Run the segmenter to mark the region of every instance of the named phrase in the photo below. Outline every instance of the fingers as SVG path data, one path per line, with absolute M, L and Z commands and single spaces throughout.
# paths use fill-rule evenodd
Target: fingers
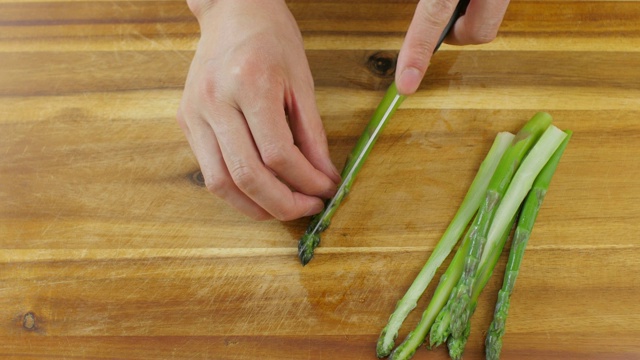
M 316 168 L 296 145 L 290 128 L 287 122 L 284 107 L 284 89 L 280 90 L 276 86 L 272 86 L 266 91 L 260 91 L 257 95 L 245 97 L 238 102 L 246 119 L 251 134 L 264 165 L 294 189 L 304 194 L 327 198 L 331 197 L 335 193 L 336 183 L 323 172 Z M 251 101 L 252 98 L 260 101 Z
M 452 15 L 457 4 L 457 0 L 422 0 L 418 4 L 399 54 L 396 72 L 396 84 L 399 92 L 404 95 L 409 95 L 415 93 L 421 82 L 427 69 L 432 55 L 442 32 Z
M 285 2 L 244 1 L 240 2 L 209 2 L 211 6 L 205 11 L 193 0 L 188 4 L 198 18 L 202 34 L 189 72 L 181 105 L 191 118 L 183 118 L 182 126 L 197 157 L 209 189 L 236 207 L 256 218 L 272 216 L 282 220 L 289 220 L 317 213 L 323 208 L 323 199 L 334 194 L 339 175 L 331 163 L 322 124 L 313 103 L 313 83 L 304 51 L 301 34 Z M 292 89 L 291 82 L 298 82 L 307 87 Z M 300 89 L 309 91 L 299 93 Z
M 403 44 L 399 55 L 396 73 L 396 82 L 398 90 L 401 94 L 408 95 L 413 94 L 419 86 L 429 65 L 430 60 L 438 41 L 458 2 L 457 0 L 421 0 L 418 5 Z M 471 0 L 464 15 L 459 18 L 454 25 L 446 40 L 447 43 L 459 45 L 488 43 L 495 38 L 510 0 Z
M 178 114 L 178 122 L 186 137 L 199 164 L 207 189 L 233 206 L 246 215 L 256 220 L 263 220 L 272 219 L 271 215 L 247 196 L 235 185 L 223 160 L 221 152 L 216 138 L 213 131 L 209 125 L 201 119 L 191 119 L 189 126 L 181 111 Z M 193 129 L 193 131 L 189 129 L 190 125 Z
M 319 170 L 331 179 L 333 183 L 338 184 L 341 179 L 340 174 L 331 160 L 325 130 L 317 108 L 313 88 L 308 86 L 300 85 L 293 92 L 289 103 L 287 106 L 290 126 L 294 139 L 295 143 L 305 157 L 315 168 Z
M 221 153 L 230 178 L 239 190 L 268 213 L 279 220 L 286 221 L 314 214 L 320 212 L 323 207 L 323 202 L 319 197 L 306 195 L 301 193 L 292 191 L 288 186 L 279 180 L 263 162 L 256 146 L 253 141 L 252 134 L 243 115 L 231 107 L 227 107 L 216 113 L 217 119 L 207 119 L 213 130 L 220 147 Z M 276 164 L 276 169 L 282 164 Z M 293 177 L 287 173 L 286 177 Z
M 446 41 L 451 44 L 457 45 L 476 44 L 481 44 L 491 42 L 497 35 L 498 31 L 507 9 L 510 0 L 483 0 L 481 1 L 471 1 L 465 14 L 457 20 L 453 28 Z

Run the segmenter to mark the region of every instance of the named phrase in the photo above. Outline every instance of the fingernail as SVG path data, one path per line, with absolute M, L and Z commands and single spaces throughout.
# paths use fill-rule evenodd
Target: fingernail
M 333 180 L 337 183 L 339 183 L 341 181 L 341 177 L 340 173 L 333 163 L 331 163 L 331 170 L 333 174 Z
M 423 74 L 416 68 L 412 67 L 408 67 L 401 71 L 397 86 L 399 90 L 400 88 L 403 95 L 413 94 L 418 88 L 422 80 Z
M 312 205 L 304 216 L 309 216 L 314 215 L 319 213 L 324 209 L 324 205 L 322 201 L 317 201 L 319 202 L 315 202 L 313 206 Z
M 335 194 L 337 190 L 337 186 L 334 186 L 329 189 L 325 191 L 321 194 L 321 197 L 324 199 L 328 199 L 332 198 Z

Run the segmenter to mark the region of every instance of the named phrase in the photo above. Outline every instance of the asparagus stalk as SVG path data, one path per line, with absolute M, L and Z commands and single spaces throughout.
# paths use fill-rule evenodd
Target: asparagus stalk
M 462 272 L 465 257 L 470 245 L 470 231 L 467 231 L 466 235 L 446 271 L 441 277 L 437 287 L 427 308 L 423 313 L 420 321 L 414 330 L 410 332 L 403 342 L 391 353 L 389 360 L 402 360 L 411 358 L 417 349 L 424 341 L 429 330 L 441 308 L 445 305 L 451 291 L 457 282 Z
M 399 94 L 395 83 L 392 83 L 382 100 L 378 106 L 372 117 L 348 158 L 342 172 L 342 182 L 337 193 L 327 202 L 323 211 L 317 215 L 313 216 L 305 233 L 301 238 L 298 245 L 298 254 L 300 260 L 304 267 L 312 258 L 314 250 L 320 243 L 320 233 L 324 231 L 329 225 L 332 217 L 342 201 L 350 190 L 352 185 L 366 158 L 375 144 L 379 135 L 385 126 L 388 120 L 406 97 Z
M 494 314 L 494 318 L 489 328 L 485 343 L 486 349 L 486 358 L 490 360 L 498 360 L 502 345 L 502 338 L 505 332 L 505 325 L 510 303 L 510 296 L 513 291 L 527 244 L 536 219 L 554 173 L 565 149 L 572 135 L 572 131 L 565 131 L 567 136 L 541 171 L 534 181 L 533 186 L 526 198 L 517 225 L 506 268 L 502 287 L 499 292 Z
M 470 307 L 469 305 L 471 317 L 477 306 L 477 302 L 480 295 L 489 280 L 496 265 L 499 260 L 503 248 L 516 221 L 516 217 L 514 215 L 502 235 L 498 243 L 498 249 L 491 254 L 486 262 L 480 265 L 476 279 L 474 282 L 472 293 Z M 461 359 L 463 351 L 470 333 L 470 321 L 467 321 L 465 328 L 460 337 L 450 336 L 447 341 L 447 345 L 449 350 L 449 354 L 452 359 L 457 360 Z
M 495 212 L 495 217 L 491 224 L 487 237 L 488 240 L 485 253 L 480 252 L 481 258 L 479 262 L 481 266 L 494 251 L 500 251 L 499 240 L 502 233 L 518 210 L 538 174 L 565 138 L 567 134 L 551 124 L 526 157 L 514 176 L 504 196 L 504 200 Z M 470 302 L 471 288 L 467 288 L 452 306 L 453 315 L 451 325 L 451 332 L 456 338 L 461 336 L 471 315 Z M 471 278 L 475 277 L 474 273 Z
M 451 291 L 448 301 L 437 316 L 430 332 L 430 347 L 438 346 L 446 341 L 451 331 L 451 322 L 454 316 L 452 307 L 458 298 L 471 290 L 475 273 L 483 247 L 492 217 L 515 172 L 523 158 L 550 124 L 552 120 L 550 115 L 545 113 L 537 113 L 523 126 L 502 158 L 492 178 L 485 194 L 485 198 L 471 227 L 471 244 L 465 259 L 464 270 L 455 288 Z
M 452 293 L 449 302 L 452 302 L 451 306 L 446 306 L 445 309 L 452 312 L 451 321 L 451 331 L 457 331 L 456 336 L 460 336 L 464 327 L 453 327 L 456 319 L 469 303 L 474 279 L 487 237 L 489 227 L 503 196 L 522 160 L 543 133 L 550 125 L 552 120 L 550 115 L 546 113 L 537 113 L 526 123 L 516 136 L 501 160 L 489 184 L 483 204 L 479 207 L 479 214 L 472 225 L 471 246 L 465 260 L 465 267 L 462 275 Z
M 399 328 L 408 315 L 415 307 L 418 300 L 429 284 L 438 268 L 443 262 L 456 244 L 478 208 L 490 180 L 501 158 L 515 136 L 507 132 L 501 132 L 496 137 L 491 148 L 482 163 L 470 187 L 457 212 L 429 258 L 404 296 L 398 303 L 387 324 L 381 332 L 377 345 L 377 356 L 381 358 L 389 355 L 397 337 Z M 418 336 L 420 342 L 415 347 L 417 348 L 426 336 Z M 423 329 L 429 329 L 430 323 Z M 464 255 L 462 255 L 460 261 L 464 260 Z M 458 274 L 453 281 L 457 281 Z
M 470 332 L 470 323 L 468 322 L 461 336 L 459 337 L 450 336 L 451 311 L 441 311 L 431 330 L 431 335 L 430 340 L 431 346 L 440 346 L 446 339 L 451 358 L 457 353 L 461 356 L 463 350 Z M 474 282 L 471 300 L 472 313 L 475 309 L 478 297 L 491 275 L 491 272 L 495 266 L 499 258 L 500 253 L 496 252 L 491 258 L 492 262 L 483 266 L 478 269 L 478 276 Z M 506 228 L 501 236 L 500 243 L 504 245 L 511 231 L 512 226 Z M 513 225 L 515 221 L 515 216 L 510 223 Z M 449 302 L 446 306 L 452 306 Z M 452 348 L 457 348 L 455 349 L 452 354 Z
M 417 349 L 423 342 L 436 317 L 445 304 L 452 290 L 462 273 L 464 266 L 464 261 L 470 245 L 470 238 L 471 232 L 469 228 L 462 243 L 448 267 L 445 273 L 441 276 L 440 281 L 427 308 L 423 313 L 421 320 L 416 327 L 398 347 L 391 353 L 390 360 L 406 360 L 411 358 Z M 505 231 L 504 237 L 508 237 L 509 231 Z

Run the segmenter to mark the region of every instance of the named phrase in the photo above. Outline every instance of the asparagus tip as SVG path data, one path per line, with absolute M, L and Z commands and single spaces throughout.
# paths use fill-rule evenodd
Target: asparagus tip
M 464 349 L 465 344 L 460 341 L 457 341 L 457 338 L 450 337 L 448 343 L 447 342 L 449 353 L 450 358 L 454 360 L 458 360 L 462 358 L 462 354 Z
M 320 240 L 319 234 L 313 234 L 307 233 L 302 236 L 299 242 L 298 247 L 298 256 L 300 260 L 302 265 L 304 266 L 310 262 L 313 257 L 315 248 L 319 244 Z
M 471 302 L 470 296 L 463 290 L 461 294 L 456 301 L 452 304 L 451 311 L 452 315 L 450 325 L 450 330 L 451 334 L 455 337 L 461 337 L 467 325 L 469 318 L 470 313 L 469 309 Z
M 495 360 L 499 359 L 499 355 L 501 351 L 502 346 L 502 342 L 501 337 L 499 337 L 491 334 L 487 337 L 485 345 L 486 348 L 485 353 L 486 351 L 486 359 L 491 360 Z

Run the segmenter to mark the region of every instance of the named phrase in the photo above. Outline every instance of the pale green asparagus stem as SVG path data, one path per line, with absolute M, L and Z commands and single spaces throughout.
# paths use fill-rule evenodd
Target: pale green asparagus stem
M 466 308 L 470 301 L 471 291 L 478 266 L 486 241 L 489 229 L 497 209 L 512 179 L 522 160 L 544 132 L 549 127 L 552 119 L 548 113 L 536 113 L 523 127 L 514 138 L 513 142 L 501 160 L 488 186 L 483 204 L 479 207 L 479 215 L 472 225 L 471 246 L 465 260 L 465 269 L 456 287 L 452 292 L 449 302 L 452 302 L 451 306 L 446 306 L 447 311 L 451 311 L 451 332 L 460 337 L 465 325 L 457 326 L 457 319 Z
M 499 293 L 494 313 L 494 318 L 489 328 L 485 343 L 486 349 L 486 358 L 490 360 L 498 360 L 502 346 L 502 338 L 505 332 L 505 325 L 510 303 L 510 296 L 513 291 L 525 250 L 536 219 L 554 173 L 568 143 L 572 135 L 572 131 L 564 131 L 568 135 L 549 160 L 536 178 L 531 189 L 524 202 L 512 244 L 506 268 L 502 287 Z
M 398 303 L 387 324 L 381 333 L 377 345 L 377 357 L 387 357 L 392 349 L 400 327 L 407 316 L 415 307 L 418 300 L 429 284 L 438 268 L 446 258 L 461 236 L 464 230 L 468 225 L 471 218 L 477 210 L 491 178 L 501 158 L 515 136 L 507 132 L 501 132 L 496 137 L 487 155 L 483 161 L 460 207 L 429 258 L 416 278 L 403 297 Z M 463 254 L 460 262 L 465 258 Z
M 499 240 L 502 233 L 518 210 L 538 174 L 565 138 L 567 134 L 551 124 L 525 158 L 515 175 L 504 196 L 503 200 L 495 212 L 495 216 L 488 231 L 486 248 L 479 262 L 480 266 L 496 251 L 501 251 Z M 466 326 L 471 314 L 470 307 L 470 289 L 460 297 L 459 301 L 452 306 L 453 315 L 451 325 L 451 334 L 459 338 Z
M 419 346 L 423 343 L 430 328 L 434 321 L 436 316 L 445 304 L 453 287 L 454 287 L 462 272 L 465 257 L 470 245 L 470 231 L 467 231 L 465 237 L 448 267 L 446 271 L 441 277 L 437 287 L 431 299 L 427 308 L 423 313 L 420 321 L 414 330 L 410 332 L 403 342 L 391 353 L 389 360 L 402 360 L 411 358 Z
M 350 190 L 357 175 L 378 138 L 389 119 L 406 97 L 399 94 L 396 86 L 393 82 L 378 106 L 372 117 L 348 158 L 342 172 L 342 183 L 347 184 L 344 186 L 340 186 L 338 191 L 331 200 L 326 203 L 325 208 L 322 212 L 312 217 L 309 225 L 305 233 L 301 238 L 298 245 L 298 254 L 302 265 L 305 265 L 312 259 L 314 250 L 320 243 L 320 233 L 324 231 L 329 225 L 332 217 L 338 208 L 344 198 Z

